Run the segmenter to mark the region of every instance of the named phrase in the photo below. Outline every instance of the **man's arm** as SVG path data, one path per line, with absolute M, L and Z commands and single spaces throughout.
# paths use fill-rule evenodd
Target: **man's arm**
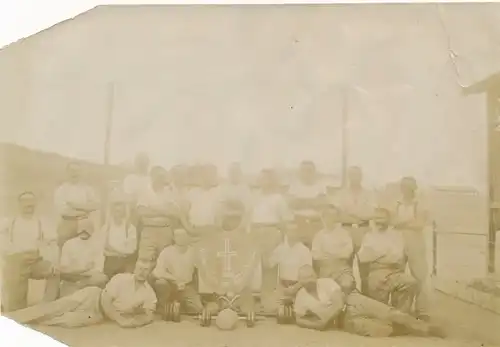
M 321 319 L 313 314 L 309 315 L 300 317 L 296 317 L 296 323 L 298 327 L 304 328 L 318 330 L 322 331 L 323 329 L 324 331 L 328 322 Z
M 160 254 L 158 258 L 157 263 L 153 271 L 152 272 L 153 277 L 157 279 L 162 279 L 166 280 L 175 281 L 176 279 L 174 275 L 170 273 L 168 269 L 169 257 L 169 249 L 165 248 Z
M 98 210 L 100 207 L 99 200 L 98 202 L 97 196 L 93 189 L 91 187 L 87 187 L 87 201 L 84 203 L 82 203 L 68 202 L 67 205 L 72 208 L 78 211 L 80 211 L 88 213 Z
M 103 291 L 101 295 L 101 305 L 105 314 L 110 320 L 115 321 L 119 325 L 123 327 L 127 326 L 132 322 L 128 319 L 121 313 L 117 310 L 113 304 L 113 296 L 108 292 L 108 288 L 109 284 Z

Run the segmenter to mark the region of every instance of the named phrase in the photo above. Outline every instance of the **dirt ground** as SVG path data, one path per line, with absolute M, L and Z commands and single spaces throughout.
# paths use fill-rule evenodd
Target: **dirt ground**
M 345 347 L 415 347 L 419 346 L 438 347 L 475 347 L 500 346 L 500 334 L 496 331 L 500 325 L 500 316 L 483 310 L 474 306 L 440 294 L 436 299 L 436 318 L 451 335 L 446 339 L 406 337 L 376 338 L 366 338 L 339 331 L 318 332 L 298 328 L 294 326 L 279 326 L 271 319 L 259 322 L 255 328 L 247 328 L 242 321 L 236 330 L 227 332 L 219 331 L 216 327 L 202 328 L 194 321 L 185 321 L 181 323 L 170 323 L 158 321 L 149 326 L 138 329 L 122 329 L 111 323 L 90 327 L 70 330 L 61 328 L 47 327 L 37 329 L 73 347 L 135 347 L 141 345 L 152 347 L 167 345 L 171 347 L 251 347 L 255 346 L 298 347 L 324 347 L 328 346 Z

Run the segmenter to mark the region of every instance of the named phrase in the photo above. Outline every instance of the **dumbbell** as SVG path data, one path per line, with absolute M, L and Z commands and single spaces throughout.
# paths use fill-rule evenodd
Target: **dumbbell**
M 278 324 L 293 324 L 294 320 L 294 314 L 293 305 L 289 304 L 284 304 L 280 305 L 277 311 L 276 319 Z
M 180 303 L 178 302 L 172 302 L 167 304 L 166 303 L 165 308 L 163 314 L 163 319 L 166 321 L 180 322 L 181 318 L 180 311 Z

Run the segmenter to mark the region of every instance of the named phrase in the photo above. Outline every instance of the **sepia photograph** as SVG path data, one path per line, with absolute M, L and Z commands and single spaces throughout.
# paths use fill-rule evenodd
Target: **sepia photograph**
M 500 347 L 500 185 L 500 3 L 379 3 L 183 5 L 102 5 L 73 13 L 19 37 L 0 36 L 0 185 L 1 316 L 14 342 L 23 334 L 40 333 L 54 340 L 54 346 L 130 347 L 134 346 L 225 347 L 275 346 L 280 347 L 417 347 Z M 31 16 L 43 16 L 40 10 L 58 12 L 41 4 L 31 8 Z

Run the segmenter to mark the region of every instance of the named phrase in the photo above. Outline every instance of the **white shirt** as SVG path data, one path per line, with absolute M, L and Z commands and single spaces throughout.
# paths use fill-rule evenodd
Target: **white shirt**
M 41 251 L 44 246 L 48 243 L 57 239 L 56 228 L 48 223 L 46 219 L 41 218 L 37 216 L 33 216 L 33 218 L 27 219 L 20 216 L 12 218 L 6 218 L 0 222 L 0 247 L 5 254 L 9 254 L 33 251 Z
M 241 201 L 247 208 L 251 202 L 252 198 L 252 191 L 248 185 L 242 184 L 233 184 L 230 183 L 220 186 L 220 193 L 221 197 L 225 200 L 234 200 Z
M 122 313 L 128 313 L 136 307 L 141 307 L 148 310 L 154 311 L 156 308 L 157 299 L 155 293 L 151 287 L 146 281 L 138 286 L 133 274 L 128 273 L 116 274 L 110 281 L 109 281 L 104 290 L 110 297 L 115 308 Z
M 101 231 L 105 238 L 104 249 L 104 254 L 107 256 L 125 256 L 133 254 L 137 248 L 137 235 L 135 227 L 125 221 L 120 225 L 115 224 L 113 220 L 103 226 Z
M 133 201 L 137 201 L 138 197 L 145 191 L 148 189 L 151 181 L 149 175 L 135 174 L 127 175 L 123 181 L 123 190 Z
M 364 217 L 368 217 L 373 215 L 376 202 L 373 192 L 363 188 L 358 192 L 356 194 L 351 188 L 345 188 L 340 190 L 337 194 L 334 199 L 336 205 L 340 208 L 342 212 L 348 214 L 352 214 Z
M 312 184 L 305 184 L 299 181 L 290 187 L 289 194 L 291 198 L 304 199 L 314 199 L 324 195 L 326 195 L 326 187 L 324 183 L 318 181 Z M 295 211 L 302 215 L 311 216 L 315 216 L 319 215 L 318 211 L 314 209 L 308 208 L 301 208 Z
M 286 240 L 282 243 L 273 251 L 269 261 L 271 266 L 275 266 L 278 265 L 279 269 L 279 276 L 281 280 L 296 281 L 298 280 L 299 269 L 304 265 L 308 265 L 312 266 L 312 257 L 308 248 L 300 242 L 295 243 L 292 247 Z
M 321 317 L 323 317 L 327 314 L 331 315 L 335 312 L 339 312 L 344 306 L 344 303 L 342 291 L 339 285 L 331 278 L 319 278 L 317 281 L 317 287 L 318 299 L 307 292 L 305 288 L 301 288 L 297 294 L 294 305 L 294 310 L 297 317 L 301 317 L 305 316 L 308 310 Z
M 158 258 L 156 266 L 152 273 L 157 279 L 165 278 L 165 272 L 173 276 L 178 281 L 186 284 L 192 282 L 194 269 L 195 269 L 195 260 L 193 248 L 189 247 L 185 252 L 181 252 L 175 245 L 171 245 L 162 250 Z
M 210 226 L 215 225 L 216 212 L 220 202 L 220 195 L 217 187 L 206 189 L 196 187 L 189 191 L 188 195 L 189 209 L 188 218 L 193 226 Z
M 87 268 L 87 266 L 92 266 L 91 271 L 95 271 L 102 272 L 103 270 L 104 257 L 102 248 L 96 240 L 92 238 L 87 240 L 83 240 L 78 237 L 76 237 L 65 242 L 61 251 L 60 266 L 71 271 L 81 271 Z
M 408 222 L 416 219 L 419 215 L 423 214 L 427 214 L 427 218 L 429 218 L 428 213 L 429 213 L 429 209 L 426 202 L 424 198 L 418 198 L 420 199 L 415 198 L 411 203 L 406 203 L 401 200 L 397 201 L 392 208 L 392 212 L 396 218 L 400 222 Z
M 315 260 L 323 260 L 332 258 L 342 260 L 347 260 L 351 258 L 353 253 L 353 245 L 351 236 L 349 232 L 341 226 L 337 226 L 337 228 L 333 230 L 320 230 L 315 236 L 312 243 L 312 255 Z
M 158 192 L 154 191 L 150 185 L 146 190 L 142 192 L 138 199 L 138 206 L 142 206 L 147 207 L 158 209 L 162 209 L 166 208 L 168 204 L 174 204 L 178 206 L 175 196 L 171 189 L 169 187 L 165 187 L 162 191 Z M 143 220 L 145 225 L 164 225 L 166 222 L 166 218 L 161 216 L 159 217 L 144 217 Z
M 386 231 L 382 231 L 372 230 L 366 234 L 363 240 L 362 245 L 358 253 L 358 256 L 361 262 L 375 262 L 383 264 L 399 264 L 403 262 L 405 258 L 405 245 L 402 232 L 389 227 Z
M 293 220 L 293 216 L 284 197 L 278 193 L 272 194 L 265 194 L 258 192 L 253 200 L 251 216 L 251 222 L 259 224 L 276 224 Z
M 85 213 L 79 212 L 75 210 L 68 206 L 68 203 L 73 203 L 84 204 L 93 202 L 97 202 L 97 196 L 93 188 L 88 185 L 83 183 L 75 184 L 66 182 L 59 186 L 56 190 L 54 196 L 54 203 L 58 213 L 62 216 L 66 215 L 70 216 L 79 215 L 85 215 Z

